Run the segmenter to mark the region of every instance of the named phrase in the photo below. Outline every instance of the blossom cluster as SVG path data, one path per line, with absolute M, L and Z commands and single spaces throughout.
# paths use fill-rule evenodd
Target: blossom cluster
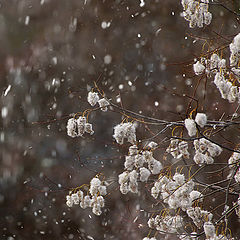
M 183 157 L 183 158 L 188 159 L 190 155 L 188 151 L 188 143 L 186 141 L 182 141 L 178 139 L 172 139 L 170 143 L 170 144 L 166 150 L 166 152 L 172 155 L 174 159 L 179 159 Z
M 114 132 L 113 136 L 117 143 L 119 144 L 123 144 L 124 140 L 125 139 L 126 139 L 132 144 L 134 144 L 136 141 L 136 124 L 129 122 L 127 123 L 121 123 L 115 126 L 114 128 Z
M 199 192 L 194 190 L 194 183 L 192 180 L 186 181 L 185 178 L 184 174 L 176 173 L 175 173 L 172 179 L 165 176 L 164 176 L 157 180 L 151 190 L 151 194 L 156 200 L 158 197 L 160 193 L 160 196 L 163 200 L 163 202 L 168 204 L 171 209 L 175 209 L 180 208 L 184 211 L 185 211 L 190 208 L 195 200 L 202 201 L 202 194 Z
M 230 60 L 229 58 L 230 65 L 230 69 L 227 68 L 226 59 L 221 59 L 215 52 L 211 55 L 210 59 L 202 58 L 193 65 L 193 69 L 196 75 L 200 75 L 204 73 L 214 75 L 214 83 L 219 91 L 223 99 L 227 99 L 231 103 L 235 102 L 236 100 L 240 101 L 240 91 L 239 87 L 234 84 L 240 81 L 240 69 L 239 65 L 240 59 L 240 33 L 234 37 L 233 42 L 229 45 L 230 51 Z
M 193 159 L 195 163 L 199 165 L 208 164 L 212 164 L 214 161 L 214 157 L 218 156 L 221 154 L 222 150 L 222 148 L 216 144 L 215 144 L 204 138 L 202 138 L 198 140 L 194 140 L 194 145 L 195 151 L 196 151 Z
M 101 208 L 105 207 L 104 206 L 104 200 L 103 196 L 107 195 L 107 190 L 105 184 L 97 177 L 95 177 L 91 180 L 89 190 L 90 195 L 88 194 L 84 196 L 84 195 L 83 191 L 79 190 L 73 193 L 73 191 L 69 192 L 69 195 L 66 196 L 66 204 L 68 207 L 72 207 L 74 205 L 78 205 L 82 208 L 84 209 L 88 207 L 92 207 L 92 212 L 96 215 L 101 215 L 102 211 Z
M 188 22 L 189 20 L 189 27 L 191 28 L 195 28 L 193 27 L 197 26 L 200 28 L 202 28 L 204 24 L 208 25 L 211 23 L 212 19 L 212 15 L 208 10 L 209 5 L 208 7 L 209 0 L 195 1 L 197 0 L 183 0 L 181 1 L 183 8 L 183 16 Z
M 162 163 L 157 160 L 153 157 L 153 155 L 152 151 L 146 150 L 140 152 L 137 147 L 138 146 L 134 145 L 129 147 L 129 154 L 125 157 L 125 161 L 124 165 L 126 170 L 122 173 L 119 175 L 119 179 L 120 189 L 121 193 L 126 194 L 129 192 L 136 193 L 138 192 L 138 183 L 139 179 L 142 182 L 146 182 L 151 174 L 159 174 L 162 168 Z M 149 147 L 154 145 L 151 142 L 148 146 Z
M 193 223 L 197 226 L 197 228 L 201 229 L 203 225 L 206 220 L 211 221 L 213 216 L 212 213 L 209 212 L 205 210 L 203 210 L 199 207 L 192 207 L 188 209 L 187 208 L 187 212 L 186 210 L 188 216 L 192 219 Z
M 211 221 L 207 221 L 209 222 L 205 222 L 203 228 L 204 228 L 204 232 L 206 236 L 206 240 L 233 240 L 233 238 L 230 238 L 221 234 L 219 235 L 216 234 L 216 229 L 214 225 Z
M 178 229 L 182 228 L 183 224 L 183 218 L 179 215 L 172 216 L 168 215 L 164 216 L 158 215 L 156 217 L 152 217 L 148 220 L 148 224 L 149 228 L 159 230 L 157 231 L 172 233 L 177 233 L 178 231 Z
M 225 72 L 223 71 L 219 71 L 221 72 L 217 72 L 214 78 L 214 82 L 221 95 L 222 98 L 225 99 L 226 99 L 231 103 L 235 102 L 240 96 L 239 89 L 236 85 L 235 87 L 234 84 L 225 77 Z
M 110 105 L 108 101 L 104 98 L 101 98 L 101 100 L 98 94 L 98 93 L 90 91 L 88 94 L 87 101 L 88 99 L 88 103 L 92 106 L 94 106 L 98 103 L 101 110 L 105 112 L 108 110 L 108 106 Z
M 194 65 L 193 63 L 193 69 L 196 75 L 200 75 L 204 73 L 208 74 L 215 73 L 216 73 L 221 70 L 226 68 L 226 61 L 225 59 L 221 59 L 218 55 L 219 54 L 213 53 L 210 58 L 211 59 L 208 59 L 204 57 L 201 58 L 199 62 L 198 60 Z
M 90 135 L 94 134 L 94 132 L 92 128 L 92 124 L 88 123 L 87 122 L 86 117 L 80 116 L 78 119 L 72 118 L 69 119 L 67 123 L 67 132 L 68 136 L 73 137 L 73 138 L 76 137 L 83 136 L 85 132 L 90 134 Z

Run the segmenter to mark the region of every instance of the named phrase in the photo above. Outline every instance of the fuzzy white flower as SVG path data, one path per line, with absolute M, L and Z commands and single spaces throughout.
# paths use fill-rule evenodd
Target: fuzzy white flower
M 133 156 L 125 156 L 125 158 L 124 167 L 128 170 L 132 170 L 134 166 L 135 161 L 135 157 Z
M 170 144 L 166 150 L 166 152 L 170 153 L 175 159 L 179 159 L 183 157 L 184 158 L 189 158 L 190 155 L 188 151 L 188 143 L 185 141 L 181 141 L 177 139 L 172 139 L 170 143 Z
M 147 144 L 147 148 L 154 149 L 159 145 L 155 142 L 151 141 L 151 142 Z
M 136 145 L 133 145 L 129 147 L 129 154 L 130 156 L 135 155 L 138 153 L 138 149 Z
M 93 135 L 94 133 L 92 126 L 92 124 L 88 123 L 86 123 L 85 126 L 85 132 L 90 133 L 88 134 Z
M 211 142 L 209 142 L 208 148 L 207 150 L 209 153 L 211 157 L 215 157 L 220 155 L 222 151 L 222 148 L 216 144 L 215 144 Z
M 90 185 L 94 187 L 99 187 L 101 184 L 101 180 L 99 178 L 95 177 L 90 181 Z
M 151 174 L 151 173 L 147 168 L 143 167 L 141 168 L 140 169 L 140 181 L 145 182 L 146 182 Z
M 206 125 L 207 121 L 207 117 L 206 114 L 202 113 L 197 113 L 196 117 L 195 118 L 195 122 L 202 128 Z
M 204 24 L 209 25 L 211 22 L 212 18 L 212 14 L 209 12 L 208 11 L 208 6 L 209 0 L 203 0 L 200 2 L 198 2 L 194 0 L 183 0 L 181 1 L 183 8 L 183 14 L 182 14 L 185 19 L 185 20 L 189 21 L 189 27 L 191 28 L 195 28 L 193 27 L 197 26 L 200 28 L 202 28 Z
M 79 197 L 77 193 L 75 193 L 71 195 L 71 197 L 73 201 L 73 203 L 77 205 L 77 203 L 78 205 L 80 201 Z
M 109 103 L 105 98 L 101 98 L 103 99 L 98 100 L 99 105 L 102 111 L 105 112 L 109 109 L 107 108 L 110 104 Z
M 105 196 L 107 193 L 107 187 L 102 185 L 100 187 L 99 185 L 98 191 L 99 189 L 99 194 L 103 196 Z
M 138 168 L 142 167 L 145 162 L 145 159 L 143 155 L 139 154 L 137 154 L 134 159 L 135 159 L 134 164 L 135 167 Z
M 176 173 L 175 173 L 173 177 L 173 180 L 176 181 L 177 184 L 179 185 L 183 185 L 185 181 L 185 177 L 184 174 Z
M 216 54 L 215 53 L 211 55 L 210 60 L 210 66 L 211 70 L 215 69 L 215 71 L 218 67 L 218 65 L 220 61 L 220 57 Z
M 87 97 L 88 102 L 91 106 L 95 106 L 96 104 L 99 100 L 99 98 L 98 93 L 94 92 L 89 92 L 88 95 L 88 99 Z
M 120 174 L 119 174 L 118 178 L 119 176 L 119 180 L 118 181 L 120 185 L 126 183 L 128 181 L 129 177 L 129 172 L 126 171 L 124 172 Z
M 80 207 L 84 209 L 88 207 L 91 207 L 92 205 L 92 200 L 89 195 L 86 195 L 80 203 Z
M 194 190 L 190 192 L 190 197 L 192 201 L 195 201 L 197 198 L 200 202 L 201 201 L 203 200 L 202 195 L 199 191 Z
M 124 184 L 120 184 L 120 192 L 123 194 L 127 194 L 129 192 L 129 188 L 128 183 L 122 183 Z
M 154 174 L 159 174 L 163 167 L 162 166 L 161 162 L 158 161 L 154 159 L 148 163 L 148 167 L 149 169 L 152 173 L 152 174 L 156 175 Z
M 73 138 L 77 136 L 78 135 L 77 132 L 77 124 L 76 119 L 72 118 L 70 118 L 67 123 L 67 132 L 68 136 L 73 137 Z
M 129 178 L 130 182 L 135 183 L 137 183 L 138 175 L 139 175 L 136 170 L 134 170 L 129 173 Z
M 98 191 L 99 193 L 99 188 L 101 185 L 101 181 L 97 178 L 96 177 L 92 179 L 90 183 L 90 187 L 89 191 L 92 196 L 97 195 Z
M 197 63 L 193 64 L 193 69 L 196 75 L 201 75 L 204 71 L 205 70 L 205 66 L 198 61 Z
M 204 231 L 207 239 L 208 238 L 213 238 L 215 235 L 215 227 L 212 222 L 205 222 L 204 225 Z
M 77 120 L 78 135 L 79 136 L 84 136 L 82 135 L 86 132 L 85 131 L 86 117 L 84 117 L 80 116 Z
M 186 119 L 185 120 L 185 126 L 188 132 L 188 135 L 191 137 L 196 135 L 197 131 L 196 124 L 194 120 L 192 119 L 188 119 L 190 118 Z
M 136 143 L 136 125 L 132 123 L 121 123 L 114 127 L 114 132 L 113 136 L 118 144 L 123 144 L 124 139 L 126 138 L 130 143 L 134 144 L 135 141 Z
M 72 198 L 72 196 L 68 195 L 66 197 L 67 202 L 66 200 L 66 204 L 68 207 L 72 207 L 74 202 Z
M 98 216 L 101 215 L 102 212 L 101 207 L 99 204 L 94 203 L 92 208 L 92 212 L 96 215 Z

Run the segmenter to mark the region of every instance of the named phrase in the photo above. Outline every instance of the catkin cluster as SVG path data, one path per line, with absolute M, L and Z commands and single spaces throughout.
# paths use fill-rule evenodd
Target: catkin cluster
M 239 87 L 235 83 L 240 81 L 240 69 L 239 65 L 240 61 L 240 33 L 235 36 L 232 42 L 229 46 L 230 50 L 229 67 L 227 67 L 227 63 L 226 59 L 223 59 L 218 56 L 218 54 L 214 53 L 211 55 L 210 59 L 202 58 L 193 65 L 193 69 L 196 75 L 200 75 L 205 73 L 208 75 L 214 75 L 214 83 L 219 91 L 223 99 L 227 99 L 231 103 L 235 102 L 236 100 L 240 101 L 240 91 Z
M 138 191 L 138 183 L 139 179 L 142 182 L 146 182 L 151 174 L 159 174 L 162 168 L 162 164 L 157 160 L 153 157 L 153 154 L 151 150 L 149 151 L 150 150 L 139 151 L 136 145 L 130 146 L 129 153 L 125 158 L 125 162 L 124 165 L 126 170 L 122 173 L 119 176 L 120 191 L 124 194 L 127 194 L 129 191 L 133 193 L 137 193 Z M 156 145 L 151 142 L 147 147 L 148 149 Z
M 114 132 L 113 137 L 116 141 L 118 144 L 122 145 L 125 139 L 132 144 L 134 144 L 136 141 L 136 124 L 129 122 L 127 123 L 123 123 L 119 124 L 114 127 Z
M 200 166 L 204 164 L 210 164 L 214 163 L 214 157 L 218 156 L 221 154 L 222 150 L 223 149 L 219 146 L 215 144 L 204 138 L 202 138 L 198 140 L 197 139 L 195 140 L 194 141 L 195 154 L 193 160 L 194 160 L 196 164 L 200 165 Z
M 94 132 L 92 128 L 92 124 L 88 123 L 87 124 L 86 117 L 80 116 L 78 119 L 72 118 L 69 119 L 67 123 L 67 132 L 68 136 L 72 137 L 74 137 L 72 138 L 81 136 L 81 138 L 84 134 L 85 133 L 89 133 L 90 135 L 94 134 Z
M 185 211 L 190 208 L 195 200 L 202 201 L 202 197 L 201 193 L 195 190 L 194 189 L 195 184 L 194 184 L 193 180 L 186 181 L 185 178 L 184 174 L 175 173 L 175 174 L 172 179 L 165 176 L 159 178 L 155 183 L 151 190 L 151 195 L 156 199 L 160 196 L 161 199 L 163 199 L 163 202 L 168 204 L 170 209 L 175 209 L 180 208 L 184 211 Z
M 199 1 L 193 0 L 183 0 L 181 1 L 183 8 L 183 16 L 188 22 L 189 20 L 189 26 L 190 28 L 194 28 L 196 26 L 200 28 L 201 28 L 205 25 L 204 24 L 208 25 L 211 23 L 212 19 L 212 15 L 208 10 L 209 5 L 208 7 L 209 0 L 203 0 Z
M 88 94 L 87 101 L 88 99 L 88 103 L 92 106 L 94 106 L 98 103 L 101 110 L 105 112 L 108 110 L 108 106 L 110 105 L 108 101 L 104 98 L 101 98 L 100 100 L 98 93 L 90 91 Z
M 68 193 L 70 194 L 66 196 L 66 204 L 68 207 L 72 207 L 74 205 L 79 205 L 80 207 L 84 209 L 88 207 L 92 207 L 92 212 L 96 215 L 101 215 L 102 211 L 101 208 L 105 207 L 104 206 L 104 200 L 103 196 L 107 195 L 107 190 L 105 184 L 98 177 L 94 177 L 90 182 L 90 186 L 86 195 L 84 195 L 84 192 L 80 190 L 76 191 L 72 191 Z

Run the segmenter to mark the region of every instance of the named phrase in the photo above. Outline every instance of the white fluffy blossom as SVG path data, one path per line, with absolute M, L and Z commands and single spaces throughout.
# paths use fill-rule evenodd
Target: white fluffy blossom
M 71 196 L 69 195 L 67 195 L 66 198 L 67 202 L 66 200 L 66 204 L 68 207 L 72 207 L 74 202 Z
M 136 125 L 133 123 L 128 122 L 130 123 L 124 123 L 118 124 L 118 125 L 114 127 L 114 132 L 113 136 L 118 144 L 123 144 L 125 137 L 130 143 L 134 144 L 135 141 L 136 143 Z
M 92 205 L 92 200 L 90 196 L 88 195 L 86 195 L 86 197 L 85 195 L 83 199 L 80 203 L 80 207 L 84 209 L 88 207 L 91 207 Z
M 153 174 L 159 174 L 163 167 L 162 166 L 161 162 L 158 161 L 154 159 L 148 163 L 148 167 L 149 169 L 152 173 Z
M 152 141 L 148 143 L 146 148 L 149 149 L 155 150 L 154 149 L 159 145 L 155 142 Z
M 197 131 L 196 124 L 194 120 L 189 118 L 187 119 L 185 119 L 185 126 L 188 132 L 188 135 L 191 137 L 196 135 Z
M 82 135 L 86 132 L 85 131 L 86 117 L 84 117 L 80 116 L 77 120 L 78 135 L 79 136 L 84 136 Z
M 92 212 L 96 215 L 100 215 L 102 212 L 101 208 L 105 207 L 104 206 L 104 200 L 103 195 L 104 197 L 107 193 L 106 187 L 104 182 L 99 179 L 98 177 L 94 177 L 90 182 L 90 185 L 89 190 L 85 196 L 84 195 L 83 191 L 79 190 L 76 192 L 74 191 L 70 191 L 69 195 L 66 196 L 66 205 L 71 208 L 74 204 L 79 206 L 84 209 L 90 207 L 92 208 Z
M 191 28 L 195 28 L 193 27 L 197 26 L 200 28 L 202 28 L 204 24 L 209 25 L 211 22 L 212 18 L 212 14 L 209 12 L 208 11 L 208 6 L 209 0 L 202 0 L 201 2 L 194 0 L 183 0 L 181 1 L 183 8 L 183 16 L 188 22 L 189 20 L 189 27 Z
M 98 100 L 99 105 L 102 111 L 105 112 L 109 109 L 107 108 L 110 104 L 109 103 L 105 98 L 101 98 L 103 99 Z
M 193 69 L 196 75 L 200 75 L 204 73 L 205 67 L 203 64 L 198 61 L 197 63 L 193 64 Z
M 118 176 L 118 181 L 120 186 L 120 190 L 122 194 L 127 194 L 129 191 L 133 193 L 137 193 L 138 191 L 138 183 L 139 179 L 142 182 L 147 182 L 151 174 L 155 175 L 160 173 L 163 167 L 161 163 L 153 157 L 153 152 L 147 150 L 143 151 L 139 151 L 136 145 L 133 145 L 129 147 L 129 153 L 125 158 L 124 167 L 125 165 L 125 171 Z
M 208 221 L 210 222 L 205 222 L 203 228 L 204 226 L 204 231 L 207 239 L 209 238 L 213 238 L 215 235 L 215 227 L 212 222 Z
M 72 118 L 69 119 L 67 123 L 67 132 L 68 136 L 72 137 L 76 137 L 83 136 L 85 132 L 90 134 L 91 136 L 94 132 L 92 128 L 92 124 L 86 122 L 86 118 L 82 116 L 81 115 L 78 119 Z
M 196 199 L 200 201 L 202 201 L 203 200 L 202 195 L 199 191 L 194 190 L 190 193 L 190 197 L 192 200 L 193 201 L 197 200 Z
M 76 119 L 72 118 L 70 118 L 67 123 L 67 132 L 68 136 L 73 137 L 77 137 L 78 133 L 77 132 L 77 124 Z
M 207 121 L 207 117 L 205 113 L 197 113 L 196 117 L 195 118 L 195 122 L 202 128 L 206 125 Z
M 191 192 L 194 191 L 194 183 L 192 180 L 186 181 L 184 175 L 179 173 L 175 173 L 172 179 L 165 176 L 160 178 L 155 183 L 151 190 L 151 194 L 155 199 L 159 197 L 159 193 L 162 200 L 163 198 L 163 202 L 168 204 L 170 209 L 176 209 L 180 207 L 183 211 L 185 211 L 192 206 L 193 201 L 195 201 L 189 196 L 191 196 Z
M 194 140 L 194 147 L 196 151 L 193 159 L 196 164 L 201 165 L 205 163 L 207 164 L 211 164 L 215 161 L 214 160 L 213 158 L 220 155 L 222 151 L 222 148 L 219 146 L 215 144 L 204 138 L 202 138 L 198 140 Z
M 177 233 L 179 228 L 180 229 L 183 225 L 183 218 L 179 215 L 171 216 L 169 215 L 165 216 L 157 215 L 155 218 L 153 217 L 148 220 L 148 226 L 153 229 L 155 229 L 158 231 L 160 231 L 172 233 Z
M 203 210 L 199 207 L 190 207 L 192 208 L 188 208 L 186 212 L 189 218 L 190 217 L 192 219 L 197 228 L 201 229 L 203 225 L 206 220 L 211 221 L 213 216 L 213 214 L 205 210 Z
M 136 145 L 133 145 L 129 147 L 129 155 L 131 156 L 139 154 L 138 153 L 138 149 Z
M 216 70 L 218 68 L 220 60 L 221 60 L 219 56 L 215 53 L 211 55 L 210 60 L 210 66 L 211 70 Z
M 188 143 L 185 141 L 181 141 L 178 139 L 172 139 L 170 143 L 170 144 L 166 150 L 166 152 L 167 152 L 173 156 L 173 158 L 178 159 L 183 158 L 181 157 L 186 158 L 188 159 L 190 155 L 188 151 Z
M 96 104 L 99 100 L 99 98 L 98 93 L 94 92 L 91 92 L 91 90 L 88 94 L 87 100 L 88 102 L 91 106 L 95 106 Z
M 125 182 L 126 184 L 129 178 L 129 172 L 126 171 L 124 172 L 120 174 L 119 174 L 118 178 L 119 176 L 119 180 L 118 181 L 120 185 L 124 184 Z
M 147 168 L 143 167 L 141 168 L 140 169 L 140 181 L 145 182 L 146 182 L 151 174 L 151 173 Z
M 94 133 L 92 126 L 92 124 L 88 123 L 86 123 L 85 126 L 85 132 L 90 134 L 91 135 L 95 134 Z
M 214 78 L 214 82 L 220 93 L 222 98 L 225 99 L 226 99 L 231 103 L 235 102 L 238 98 L 239 99 L 240 94 L 239 91 L 239 87 L 233 85 L 233 83 L 229 81 L 225 78 L 224 73 L 223 71 L 219 71 L 221 72 L 217 72 Z

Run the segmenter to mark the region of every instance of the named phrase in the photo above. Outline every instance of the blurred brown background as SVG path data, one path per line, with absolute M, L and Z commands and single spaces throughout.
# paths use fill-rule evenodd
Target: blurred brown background
M 93 85 L 96 80 L 100 88 L 114 101 L 121 97 L 123 106 L 131 110 L 160 118 L 182 120 L 178 113 L 184 114 L 189 99 L 182 97 L 173 97 L 172 92 L 186 93 L 191 94 L 196 83 L 189 65 L 200 52 L 202 43 L 189 35 L 218 37 L 216 32 L 229 36 L 236 33 L 238 26 L 231 14 L 219 7 L 212 10 L 214 17 L 212 25 L 207 29 L 189 29 L 188 24 L 180 15 L 182 9 L 179 0 L 163 0 L 147 1 L 141 8 L 140 1 L 100 0 L 0 0 L 0 86 L 1 90 L 0 149 L 1 154 L 0 171 L 0 239 L 112 239 L 142 239 L 148 232 L 145 221 L 147 213 L 139 211 L 140 207 L 150 211 L 153 200 L 149 195 L 139 199 L 132 195 L 123 196 L 118 193 L 117 176 L 123 169 L 123 156 L 127 147 L 118 148 L 112 138 L 112 127 L 121 121 L 120 114 L 109 112 L 105 113 L 99 112 L 91 114 L 89 121 L 94 124 L 95 136 L 82 139 L 72 139 L 67 136 L 65 127 L 68 115 L 90 107 L 86 101 L 87 92 Z M 75 187 L 88 182 L 95 174 L 92 170 L 102 172 L 112 181 L 111 192 L 106 201 L 105 213 L 99 217 L 94 216 L 90 210 L 84 210 L 79 207 L 68 209 L 65 204 L 65 197 L 70 187 Z M 213 103 L 213 99 L 220 96 L 209 93 L 204 106 L 212 118 L 220 116 L 218 110 Z M 139 138 L 150 137 L 144 128 L 137 133 Z M 220 106 L 225 107 L 226 103 L 220 100 Z M 138 214 L 140 219 L 133 222 Z M 220 38 L 218 44 L 225 41 Z M 163 85 L 170 90 L 164 89 Z

